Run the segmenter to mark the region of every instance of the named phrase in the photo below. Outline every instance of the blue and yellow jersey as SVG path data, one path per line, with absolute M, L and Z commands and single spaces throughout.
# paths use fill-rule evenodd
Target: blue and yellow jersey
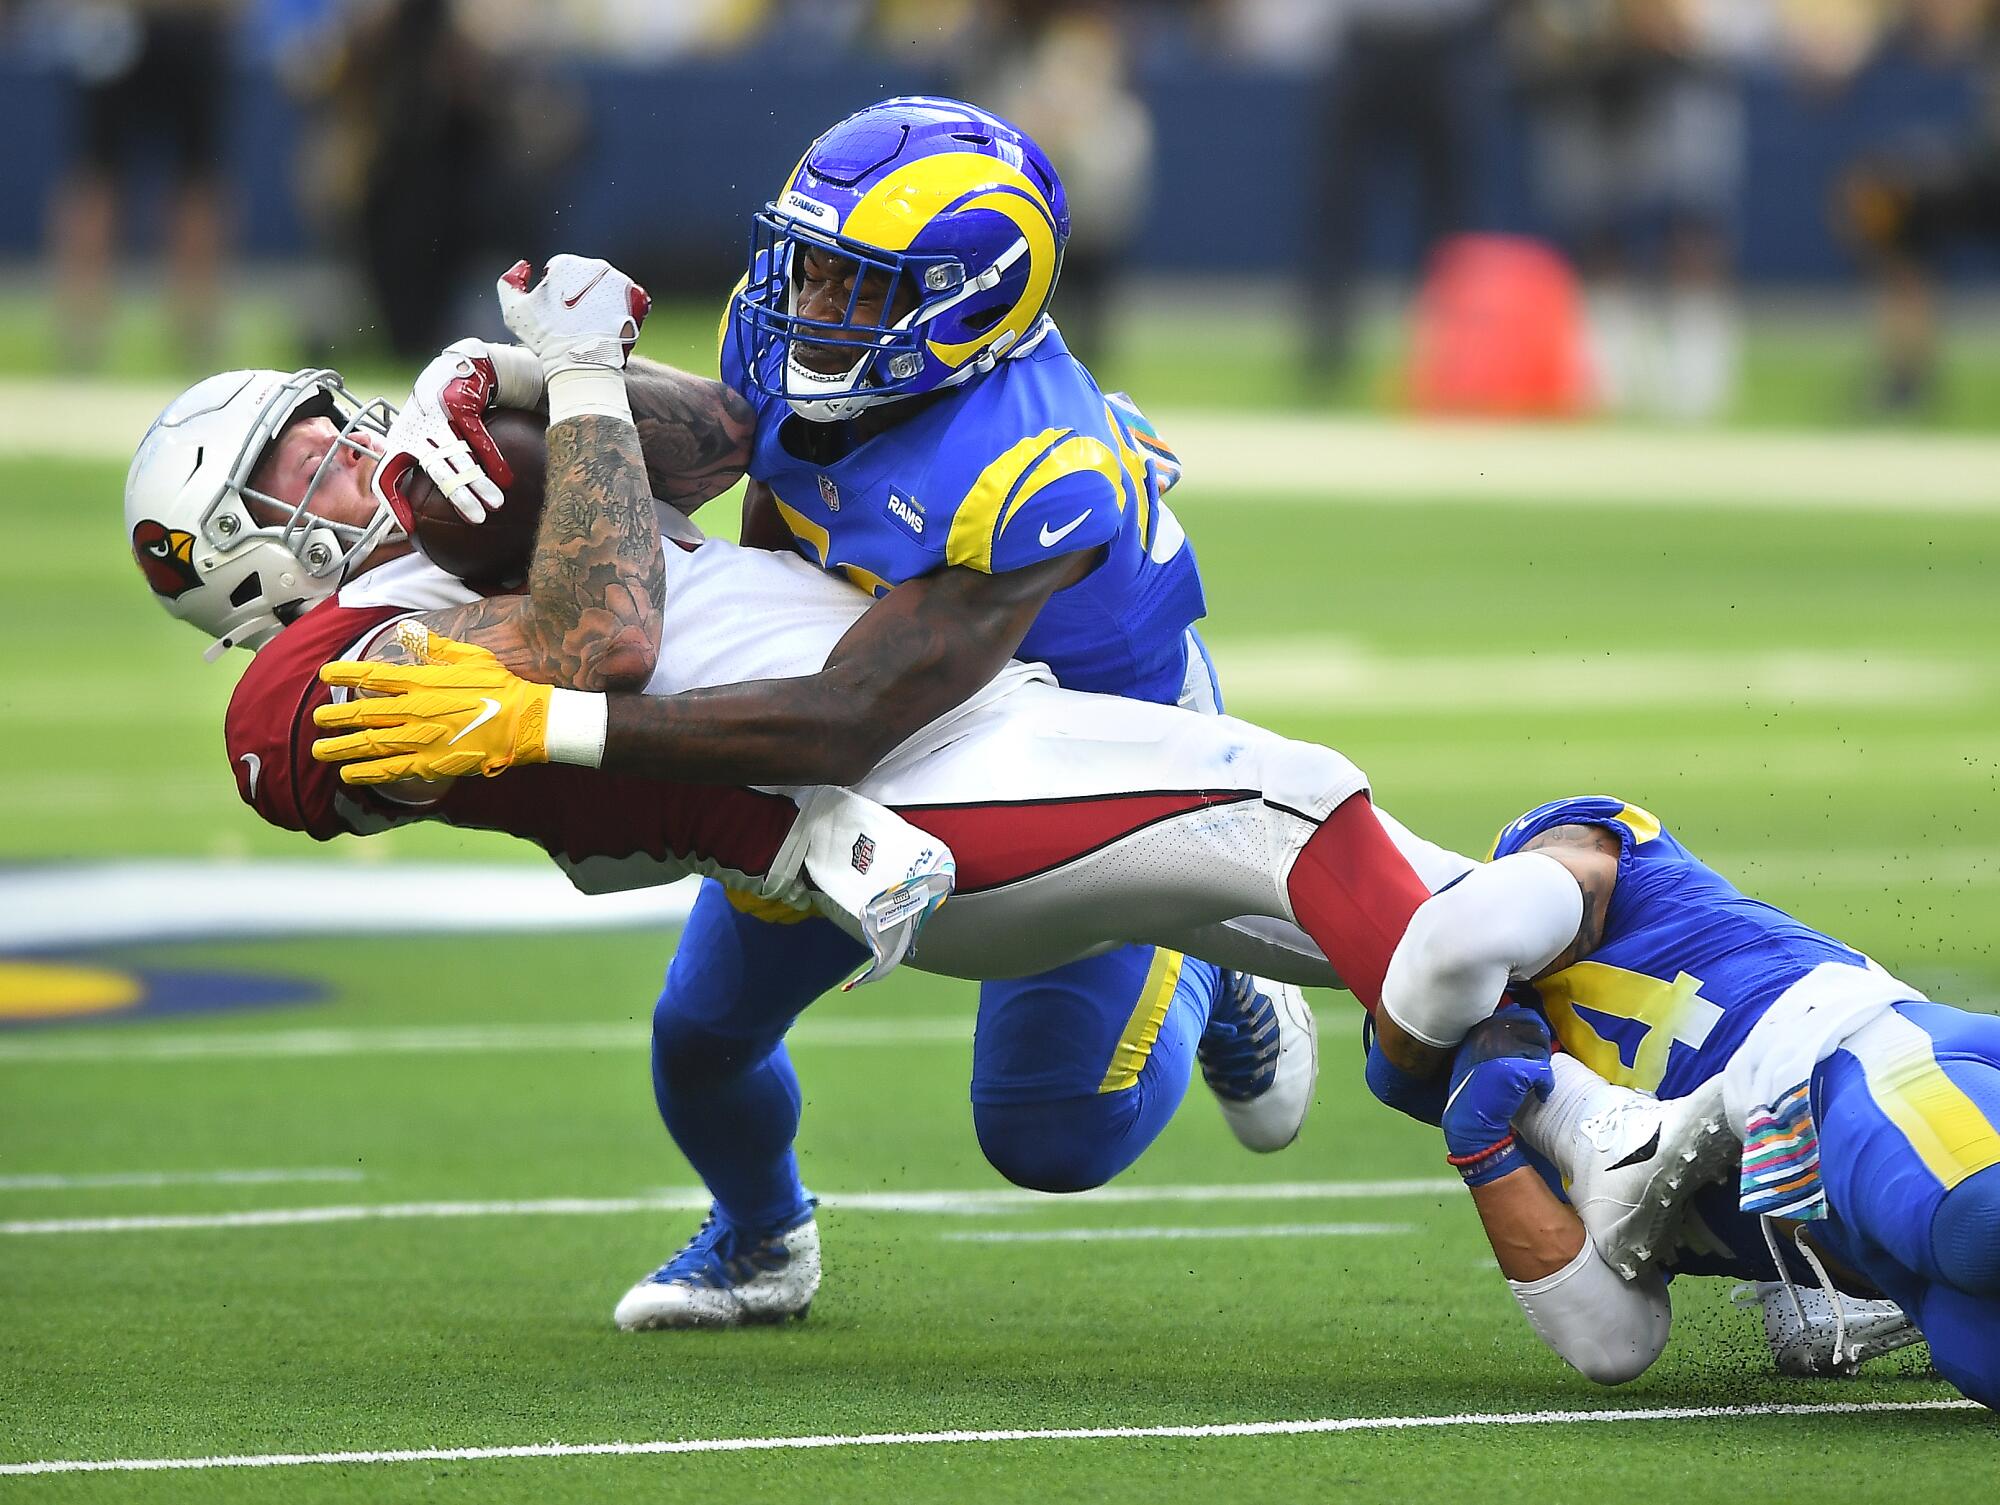
M 1587 824 L 1610 830 L 1620 842 L 1618 872 L 1601 943 L 1585 960 L 1516 990 L 1523 1001 L 1540 1008 L 1563 1047 L 1608 1081 L 1667 1097 L 1683 1096 L 1718 1071 L 1777 996 L 1823 962 L 1866 965 L 1863 955 L 1740 891 L 1693 856 L 1652 814 L 1615 798 L 1591 796 L 1555 801 L 1530 812 L 1501 831 L 1493 856 L 1515 853 L 1541 832 L 1560 825 Z
M 1161 497 L 1179 474 L 1179 463 L 1128 399 L 1101 391 L 1049 321 L 1030 349 L 825 464 L 800 452 L 808 428 L 783 402 L 744 378 L 742 340 L 722 339 L 721 378 L 757 410 L 749 476 L 769 486 L 801 555 L 879 596 L 895 585 L 950 565 L 996 574 L 1066 554 L 1103 548 L 1106 557 L 1085 579 L 1051 597 L 1018 650 L 1019 658 L 1044 661 L 1066 687 L 1172 703 L 1185 675 L 1184 630 L 1206 612 L 1193 551 Z

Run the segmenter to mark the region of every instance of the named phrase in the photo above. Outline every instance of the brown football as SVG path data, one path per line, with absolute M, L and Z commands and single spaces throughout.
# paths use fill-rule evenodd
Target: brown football
M 487 414 L 487 429 L 514 473 L 502 507 L 475 524 L 466 521 L 420 469 L 411 470 L 401 485 L 414 517 L 415 541 L 420 551 L 443 569 L 485 592 L 515 590 L 524 583 L 546 490 L 547 447 L 545 422 L 540 415 L 517 410 L 496 410 Z

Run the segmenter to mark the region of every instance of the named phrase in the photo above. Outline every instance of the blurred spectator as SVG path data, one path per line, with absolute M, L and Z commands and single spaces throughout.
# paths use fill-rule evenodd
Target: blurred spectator
M 137 170 L 157 154 L 163 156 L 171 179 L 164 224 L 173 317 L 182 359 L 192 366 L 205 366 L 218 336 L 218 292 L 225 245 L 225 207 L 221 167 L 223 118 L 229 94 L 230 31 L 237 0 L 122 0 L 61 6 L 53 14 L 56 40 L 74 84 L 77 110 L 76 154 L 55 197 L 48 232 L 65 358 L 87 366 L 99 362 L 114 305 L 111 284 L 122 211 L 131 205 Z
M 1880 371 L 1873 401 L 1885 412 L 1907 412 L 1925 405 L 1935 388 L 1938 338 L 1935 284 L 1939 254 L 1966 240 L 2000 241 L 2000 5 L 1990 0 L 1909 0 L 1905 41 L 1941 61 L 1958 61 L 1979 70 L 1985 105 L 1976 123 L 1956 137 L 1922 137 L 1870 153 L 1847 173 L 1838 191 L 1837 210 L 1845 229 L 1866 255 L 1878 288 Z
M 1059 0 L 988 0 L 970 26 L 968 55 L 978 60 L 959 85 L 965 97 L 1004 116 L 1034 137 L 1055 164 L 1068 194 L 1072 228 L 1053 309 L 1071 349 L 1089 365 L 1103 361 L 1118 271 L 1143 215 L 1152 167 L 1151 117 L 1129 83 L 1121 7 L 1108 3 L 1063 3 Z
M 511 71 L 464 26 L 452 0 L 359 0 L 335 15 L 332 31 L 307 41 L 292 54 L 291 81 L 318 113 L 298 176 L 308 216 L 360 271 L 395 354 L 412 359 L 429 355 L 462 330 L 457 298 L 472 273 L 482 279 L 517 256 L 537 259 L 548 251 L 539 183 L 575 146 L 578 126 L 565 101 L 517 70 Z M 332 332 L 322 327 L 314 338 L 324 343 Z
M 1373 176 L 1394 164 L 1413 173 L 1417 189 L 1421 256 L 1467 221 L 1469 164 L 1474 132 L 1468 68 L 1487 33 L 1490 0 L 1334 0 L 1339 27 L 1314 129 L 1316 161 L 1303 259 L 1307 375 L 1322 385 L 1340 376 L 1351 356 L 1354 292 L 1368 207 L 1375 198 Z M 1308 24 L 1314 5 L 1294 5 L 1299 24 Z
M 1585 278 L 1599 397 L 1613 411 L 1645 408 L 1682 419 L 1712 417 L 1731 401 L 1736 377 L 1738 334 L 1732 282 L 1735 219 L 1746 150 L 1741 65 L 1747 52 L 1767 37 L 1773 17 L 1760 0 L 1519 0 L 1511 36 L 1532 123 L 1537 192 Z M 1656 340 L 1648 285 L 1664 285 L 1664 304 Z M 1656 277 L 1645 275 L 1657 247 Z

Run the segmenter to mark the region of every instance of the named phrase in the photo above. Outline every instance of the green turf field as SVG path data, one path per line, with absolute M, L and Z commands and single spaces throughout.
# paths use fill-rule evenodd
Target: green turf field
M 271 972 L 327 982 L 323 1001 L 256 1012 L 0 1029 L 0 1463 L 1243 1423 L 1946 1400 L 1911 1352 L 1850 1383 L 1780 1381 L 1722 1283 L 1683 1285 L 1671 1351 L 1641 1382 L 1605 1393 L 1561 1368 L 1520 1321 L 1429 1133 L 1392 1118 L 1362 1095 L 1351 1002 L 1322 997 L 1324 1068 L 1317 1112 L 1294 1149 L 1262 1161 L 1238 1151 L 1198 1085 L 1170 1131 L 1108 1199 L 1011 1198 L 977 1153 L 965 1104 L 973 989 L 906 973 L 815 1009 L 795 1048 L 807 1098 L 801 1157 L 825 1210 L 826 1283 L 809 1322 L 781 1330 L 631 1338 L 610 1329 L 615 1298 L 692 1230 L 691 1177 L 663 1139 L 647 1091 L 645 1024 L 671 935 L 211 943 L 101 954 L 93 963 Z M 1647 806 L 1725 868 L 1944 999 L 2000 1000 L 2000 677 L 1993 591 L 2000 513 L 1761 511 L 1402 506 L 1237 495 L 1193 475 L 1174 502 L 1203 555 L 1218 659 L 1246 714 L 1341 746 L 1372 772 L 1381 801 L 1434 839 L 1480 850 L 1501 821 L 1552 795 L 1607 789 Z M 1923 1411 L 1324 1431 L 1293 1435 L 1028 1440 L 0 1478 L 0 1497 L 39 1500 L 691 1498 L 1160 1498 L 1782 1501 L 1984 1497 L 2000 1438 L 1983 1415 Z M 113 521 L 121 464 L 0 460 L 0 704 L 7 863 L 128 854 L 507 857 L 502 840 L 426 831 L 320 850 L 253 824 L 224 768 L 217 718 L 237 669 L 200 663 L 197 638 L 145 601 Z M 199 1227 L 48 1226 L 152 1216 L 193 1218 Z M 288 1223 L 265 1215 L 326 1207 L 376 1211 Z M 312 1180 L 214 1180 L 242 1170 L 309 1172 Z

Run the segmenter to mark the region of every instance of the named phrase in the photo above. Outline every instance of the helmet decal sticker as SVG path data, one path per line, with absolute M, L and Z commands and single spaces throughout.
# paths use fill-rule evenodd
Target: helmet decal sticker
M 170 601 L 197 587 L 202 583 L 192 561 L 193 535 L 183 530 L 168 528 L 155 520 L 143 519 L 135 527 L 131 538 L 134 555 L 152 590 Z

